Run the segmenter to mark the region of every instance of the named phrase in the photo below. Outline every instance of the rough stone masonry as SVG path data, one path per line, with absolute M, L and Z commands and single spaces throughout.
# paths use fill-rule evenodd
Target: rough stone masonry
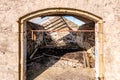
M 105 76 L 105 80 L 119 80 L 120 78 L 120 53 L 119 55 L 120 51 L 120 16 L 120 0 L 78 0 L 0 0 L 0 80 L 18 80 L 19 69 L 18 68 L 19 50 L 18 44 L 19 42 L 18 38 L 19 36 L 19 26 L 17 21 L 18 21 L 20 17 L 24 16 L 26 14 L 39 10 L 47 8 L 58 7 L 64 7 L 78 9 L 82 10 L 87 11 L 103 18 L 104 22 L 103 30 L 104 40 L 104 48 L 103 46 L 104 52 L 104 60 Z

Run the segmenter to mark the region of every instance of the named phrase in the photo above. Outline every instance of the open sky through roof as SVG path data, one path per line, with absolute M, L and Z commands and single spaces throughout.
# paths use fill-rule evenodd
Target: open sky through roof
M 82 21 L 72 16 L 62 16 L 69 20 L 80 26 L 84 24 L 85 22 Z M 39 17 L 29 20 L 34 23 L 39 24 L 43 21 L 44 21 L 49 17 L 54 17 L 52 16 L 47 16 L 42 18 L 40 17 Z

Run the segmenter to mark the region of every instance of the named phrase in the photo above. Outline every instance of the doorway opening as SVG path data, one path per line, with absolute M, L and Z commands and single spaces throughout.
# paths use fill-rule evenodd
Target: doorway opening
M 28 16 L 22 20 L 21 18 L 23 28 L 19 30 L 24 32 L 20 34 L 20 40 L 22 39 L 20 47 L 24 49 L 19 50 L 21 54 L 20 57 L 20 61 L 21 65 L 20 63 L 20 80 L 67 80 L 67 79 L 71 80 L 75 79 L 76 80 L 81 80 L 85 79 L 94 80 L 96 79 L 96 71 L 99 78 L 100 74 L 100 70 L 97 71 L 98 67 L 95 67 L 100 65 L 102 64 L 96 64 L 96 63 L 99 59 L 98 53 L 103 48 L 98 49 L 95 48 L 99 46 L 97 41 L 98 37 L 97 38 L 98 34 L 94 31 L 98 30 L 98 28 L 96 28 L 96 24 L 97 20 L 93 19 L 88 16 L 81 15 L 79 10 L 77 15 L 77 11 L 72 9 L 65 9 L 61 8 L 56 11 L 49 11 L 50 9 L 46 10 L 40 11 L 39 16 L 36 11 L 35 13 L 37 14 L 32 13 L 35 15 L 28 14 L 31 16 Z M 55 10 L 53 9 L 51 9 L 51 10 Z M 95 59 L 98 58 L 98 60 Z M 61 10 L 63 9 L 64 11 Z M 43 12 L 46 11 L 45 13 Z

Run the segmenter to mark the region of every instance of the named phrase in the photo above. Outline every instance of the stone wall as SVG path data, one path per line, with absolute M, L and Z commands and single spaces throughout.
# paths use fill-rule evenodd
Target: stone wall
M 105 75 L 105 79 L 108 80 L 119 80 L 120 78 L 120 59 L 120 44 L 120 26 L 119 28 L 120 22 L 120 0 L 97 0 L 99 1 L 93 0 L 0 0 L 0 79 L 3 80 L 18 80 L 19 69 L 18 69 L 19 49 L 18 45 L 19 41 L 18 39 L 19 27 L 18 22 L 17 22 L 21 16 L 23 16 L 28 13 L 43 9 L 47 8 L 56 7 L 65 7 L 78 9 L 87 11 L 99 16 L 103 18 L 104 22 L 104 28 L 103 26 L 104 32 L 103 30 L 104 38 L 104 51 Z

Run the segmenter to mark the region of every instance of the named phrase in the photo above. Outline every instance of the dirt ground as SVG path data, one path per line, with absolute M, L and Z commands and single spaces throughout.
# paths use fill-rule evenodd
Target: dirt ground
M 55 56 L 45 56 L 45 55 L 42 57 L 32 61 L 29 64 L 28 62 L 27 69 L 27 80 L 95 80 L 95 72 L 94 68 L 85 67 L 82 61 L 83 59 L 82 60 L 82 56 L 81 52 L 78 51 L 76 56 L 74 53 L 72 53 L 64 55 L 63 56 L 59 58 Z M 81 53 L 81 57 L 80 55 Z

